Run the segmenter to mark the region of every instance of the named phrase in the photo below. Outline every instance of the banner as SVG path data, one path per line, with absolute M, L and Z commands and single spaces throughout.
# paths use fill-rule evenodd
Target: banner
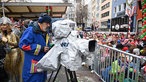
M 136 9 L 136 6 L 132 6 L 132 5 L 134 1 L 135 0 L 127 0 L 126 3 L 126 15 L 129 15 L 127 16 L 132 17 Z

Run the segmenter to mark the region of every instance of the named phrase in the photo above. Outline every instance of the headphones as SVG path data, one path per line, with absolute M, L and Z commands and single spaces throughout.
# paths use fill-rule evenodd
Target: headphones
M 46 13 L 41 13 L 39 19 L 38 17 L 38 22 L 41 23 L 43 22 L 43 18 L 44 16 L 48 16 L 48 14 Z

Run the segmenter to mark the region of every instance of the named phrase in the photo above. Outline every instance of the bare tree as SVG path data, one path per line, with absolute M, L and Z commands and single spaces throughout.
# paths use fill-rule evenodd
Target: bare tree
M 87 19 L 88 13 L 88 5 L 85 5 L 83 8 L 83 12 L 82 10 L 83 16 L 83 20 L 84 18 L 86 22 Z
M 65 3 L 68 3 L 68 0 L 61 0 Z
M 88 9 L 88 5 L 84 5 L 80 3 L 82 2 L 78 3 L 77 4 L 76 14 L 77 18 L 76 19 L 78 23 L 85 23 L 86 19 L 87 21 Z
M 77 3 L 79 3 L 83 0 L 76 0 Z
M 86 27 L 87 25 L 88 13 L 88 5 L 85 5 L 83 8 L 83 13 L 82 11 L 83 15 L 83 24 L 84 22 Z
M 76 19 L 77 23 L 81 23 L 81 11 L 82 13 L 81 8 L 80 4 L 82 3 L 77 3 L 76 12 Z

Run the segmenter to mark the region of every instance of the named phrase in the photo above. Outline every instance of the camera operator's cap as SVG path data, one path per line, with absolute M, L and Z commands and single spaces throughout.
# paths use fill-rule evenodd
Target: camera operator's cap
M 46 13 L 41 13 L 39 18 L 38 19 L 39 24 L 40 23 L 45 23 L 43 22 L 47 23 L 51 23 L 52 20 L 50 16 Z
M 0 17 L 0 24 L 11 24 L 11 20 L 10 19 L 6 17 L 2 17 L 1 19 Z

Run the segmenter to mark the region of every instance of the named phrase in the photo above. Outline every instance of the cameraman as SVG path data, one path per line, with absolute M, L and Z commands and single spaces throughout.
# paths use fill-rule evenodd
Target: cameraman
M 51 23 L 51 17 L 47 15 L 49 14 L 43 13 L 41 13 L 39 18 L 38 21 L 34 22 L 31 22 L 31 23 L 28 27 L 24 32 L 22 36 L 21 37 L 20 41 L 19 46 L 24 52 L 24 61 L 23 72 L 22 76 L 23 78 L 23 82 L 45 82 L 47 77 L 47 72 L 43 71 L 38 71 L 36 67 L 35 66 L 35 65 L 46 53 L 47 52 L 49 51 L 50 47 L 48 32 L 49 27 L 50 29 Z

